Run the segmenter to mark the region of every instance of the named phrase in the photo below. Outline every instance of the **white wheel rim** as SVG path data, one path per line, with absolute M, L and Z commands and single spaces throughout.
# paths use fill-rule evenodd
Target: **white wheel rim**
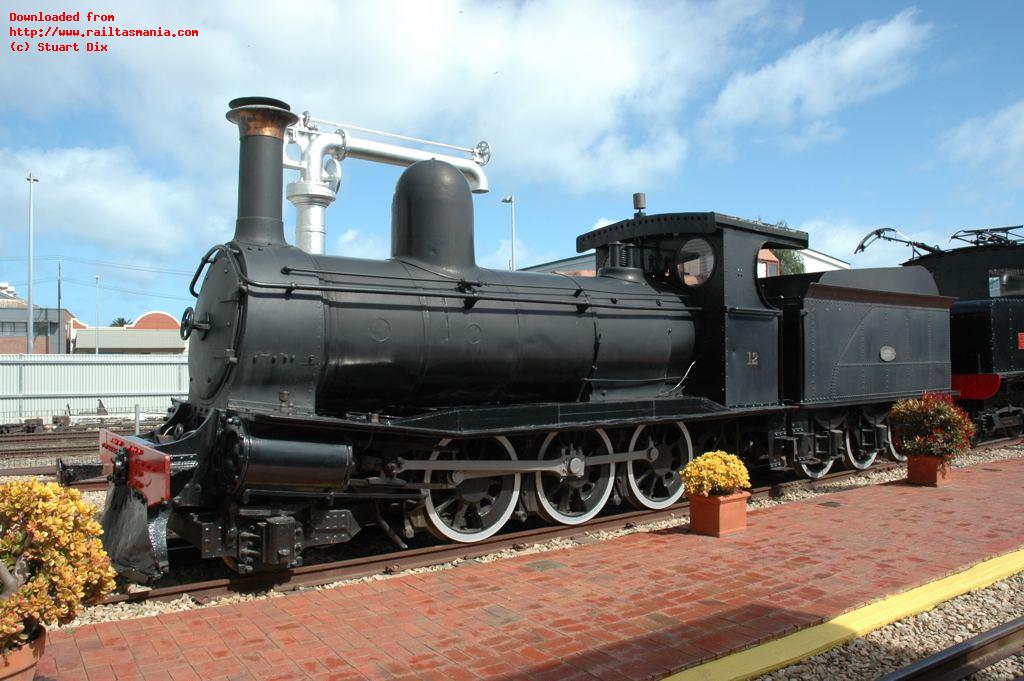
M 606 488 L 601 494 L 597 505 L 589 511 L 580 515 L 567 515 L 562 513 L 554 507 L 546 497 L 543 488 L 543 472 L 537 472 L 535 476 L 536 498 L 545 515 L 555 522 L 567 525 L 576 525 L 584 523 L 596 516 L 603 508 L 611 494 L 614 484 L 614 464 L 605 464 L 600 467 L 609 466 Z M 553 431 L 547 435 L 538 453 L 538 461 L 542 460 L 550 444 L 559 433 Z M 609 454 L 613 452 L 610 440 L 602 429 L 595 429 L 601 439 Z
M 663 509 L 677 502 L 684 495 L 685 487 L 681 484 L 678 490 L 665 499 L 656 501 L 649 498 L 640 490 L 634 472 L 633 461 L 628 461 L 626 467 L 626 480 L 630 493 L 630 497 L 646 508 L 654 510 Z M 684 465 L 693 459 L 693 449 L 691 437 L 685 424 L 678 422 L 673 422 L 665 425 L 674 425 L 679 428 L 686 442 L 686 448 Z M 634 451 L 641 434 L 646 428 L 648 424 L 642 424 L 636 429 L 630 441 L 629 450 Z
M 435 509 L 432 496 L 428 493 L 424 506 L 426 519 L 432 529 L 454 542 L 465 543 L 474 543 L 487 539 L 499 531 L 505 525 L 517 506 L 520 492 L 521 478 L 520 474 L 514 474 L 514 482 L 509 503 L 507 507 L 492 526 L 474 533 L 463 532 L 451 527 L 443 520 Z M 518 460 L 514 449 L 506 437 L 500 436 L 493 439 L 500 443 L 510 456 L 510 460 Z M 444 447 L 451 443 L 452 438 L 444 438 L 437 446 Z M 431 453 L 430 460 L 436 460 L 440 453 L 439 449 Z M 430 482 L 431 471 L 425 471 L 424 482 Z
M 907 458 L 906 456 L 898 452 L 895 447 L 892 440 L 892 430 L 886 421 L 887 433 L 887 453 L 895 462 L 905 462 Z
M 829 472 L 836 459 L 830 459 L 826 464 L 814 464 L 802 462 L 796 464 L 797 469 L 806 477 L 810 479 L 819 479 Z M 819 469 L 810 468 L 814 466 L 819 465 L 823 467 Z
M 845 430 L 844 436 L 846 452 L 845 453 L 845 462 L 851 467 L 858 470 L 866 470 L 874 463 L 877 456 L 877 451 L 873 452 L 867 460 L 863 462 L 857 459 L 854 452 L 852 438 L 851 440 L 850 429 Z

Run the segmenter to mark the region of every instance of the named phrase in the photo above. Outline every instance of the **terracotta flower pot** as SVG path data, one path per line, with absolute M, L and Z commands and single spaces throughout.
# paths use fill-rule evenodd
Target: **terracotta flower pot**
M 747 501 L 751 495 L 747 492 L 740 492 L 729 495 L 721 496 L 705 496 L 693 495 L 689 496 L 690 510 L 690 532 L 707 536 L 720 537 L 745 530 L 746 526 Z
M 910 484 L 936 487 L 952 483 L 951 466 L 943 462 L 942 456 L 908 456 L 907 480 Z
M 46 632 L 43 628 L 41 633 L 28 643 L 13 650 L 8 651 L 0 657 L 0 681 L 31 681 L 35 676 L 36 666 L 45 649 Z

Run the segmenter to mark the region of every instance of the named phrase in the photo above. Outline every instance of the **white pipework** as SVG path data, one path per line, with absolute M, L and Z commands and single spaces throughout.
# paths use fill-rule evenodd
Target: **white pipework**
M 406 167 L 418 161 L 434 159 L 450 163 L 462 172 L 474 193 L 485 193 L 489 191 L 488 181 L 482 167 L 490 158 L 490 147 L 485 141 L 472 148 L 457 147 L 353 126 L 340 127 L 334 132 L 321 132 L 319 124 L 338 125 L 313 118 L 306 112 L 300 121 L 288 129 L 288 141 L 297 145 L 302 153 L 300 160 L 289 158 L 286 147 L 283 162 L 286 168 L 300 171 L 300 179 L 287 185 L 286 196 L 296 209 L 296 231 L 295 246 L 311 254 L 324 254 L 326 237 L 326 209 L 335 200 L 341 179 L 341 162 L 347 157 Z M 355 137 L 350 131 L 356 129 L 420 144 L 429 144 L 465 153 L 469 156 L 458 156 Z M 329 170 L 323 167 L 328 158 L 331 162 Z

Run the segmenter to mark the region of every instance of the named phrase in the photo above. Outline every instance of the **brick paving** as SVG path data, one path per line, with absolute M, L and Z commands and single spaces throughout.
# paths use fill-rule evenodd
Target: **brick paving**
M 250 680 L 293 679 L 641 679 L 654 678 L 832 617 L 869 601 L 931 581 L 1024 545 L 1024 458 L 957 469 L 953 485 L 939 489 L 893 484 L 863 488 L 750 513 L 748 531 L 721 540 L 694 536 L 680 528 L 632 535 L 563 550 L 275 598 L 53 632 L 36 679 Z

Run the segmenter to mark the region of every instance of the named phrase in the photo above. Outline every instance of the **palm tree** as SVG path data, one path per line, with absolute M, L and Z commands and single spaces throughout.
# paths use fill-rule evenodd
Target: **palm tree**
M 111 322 L 110 326 L 115 327 L 123 327 L 131 324 L 131 320 L 123 317 L 117 317 Z

